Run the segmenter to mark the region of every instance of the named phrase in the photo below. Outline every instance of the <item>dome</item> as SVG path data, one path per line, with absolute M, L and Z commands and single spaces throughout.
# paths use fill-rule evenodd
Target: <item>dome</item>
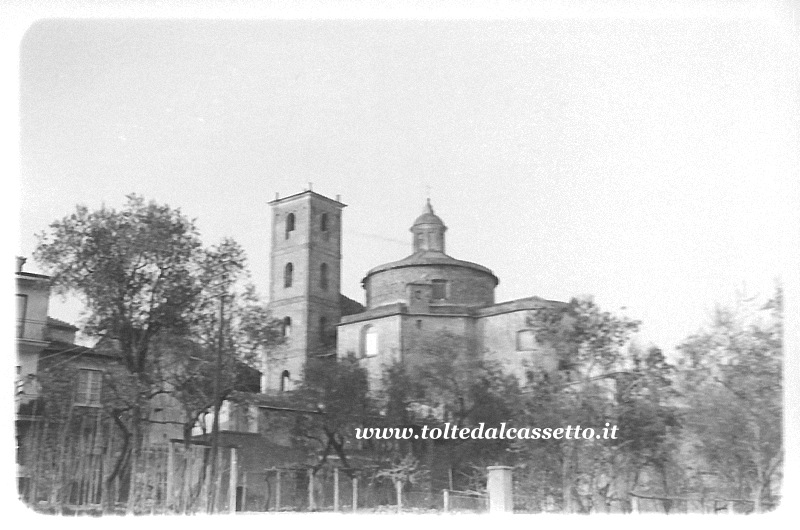
M 478 264 L 453 258 L 445 253 L 445 232 L 447 228 L 441 219 L 434 212 L 428 199 L 422 214 L 415 220 L 411 230 L 413 234 L 413 253 L 403 259 L 380 265 L 369 270 L 361 282 L 367 293 L 367 305 L 371 308 L 397 303 L 408 303 L 410 286 L 433 285 L 440 286 L 434 298 L 436 304 L 444 303 L 451 306 L 476 307 L 483 307 L 494 303 L 494 290 L 498 283 L 498 279 L 490 269 Z
M 418 217 L 417 217 L 412 226 L 412 232 L 414 226 L 425 224 L 432 224 L 439 225 L 443 227 L 445 226 L 441 218 L 436 215 L 435 214 L 429 199 L 428 199 L 422 214 Z
M 441 252 L 435 251 L 424 251 L 415 253 L 403 259 L 377 266 L 367 272 L 365 279 L 377 273 L 395 269 L 410 267 L 426 266 L 430 265 L 437 266 L 452 266 L 470 269 L 490 275 L 494 280 L 496 285 L 499 281 L 490 269 L 481 265 L 471 262 L 455 259 Z

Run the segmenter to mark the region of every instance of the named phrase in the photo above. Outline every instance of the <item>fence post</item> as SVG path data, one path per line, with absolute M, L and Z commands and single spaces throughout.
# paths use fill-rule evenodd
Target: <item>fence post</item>
M 632 513 L 639 513 L 639 501 L 638 497 L 634 496 L 631 496 L 631 503 Z
M 128 514 L 133 514 L 135 509 L 136 495 L 136 485 L 138 457 L 138 452 L 135 443 L 132 452 L 132 456 L 130 462 L 130 466 L 131 470 L 129 480 L 129 486 L 127 504 L 127 508 L 126 510 Z
M 358 478 L 354 477 L 352 480 L 352 511 L 355 512 L 357 511 L 358 501 Z
M 210 449 L 201 445 L 203 453 L 202 461 L 204 477 L 201 492 L 201 497 L 204 501 L 206 513 L 212 513 L 212 508 L 210 503 L 211 489 L 211 473 L 208 465 L 213 462 L 213 453 L 209 457 Z M 206 457 L 208 457 L 208 461 L 206 461 Z
M 512 468 L 508 466 L 487 466 L 488 473 L 487 486 L 489 501 L 489 513 L 513 513 Z
M 309 468 L 308 473 L 309 477 L 308 486 L 308 500 L 309 510 L 315 510 L 314 487 L 314 477 L 313 468 Z
M 276 472 L 276 511 L 280 511 L 281 503 L 281 471 L 279 468 Z
M 242 489 L 242 497 L 241 501 L 240 506 L 241 511 L 246 512 L 247 510 L 247 483 L 248 473 L 245 469 L 243 472 Z M 267 504 L 269 501 L 267 499 Z
M 397 512 L 400 513 L 402 512 L 402 482 L 399 480 L 395 480 L 395 485 L 397 504 Z
M 727 513 L 730 514 L 735 514 L 734 505 L 733 501 L 732 500 L 728 500 L 727 507 Z
M 168 441 L 167 464 L 167 478 L 165 506 L 165 513 L 169 510 L 172 500 L 174 483 L 174 472 L 173 468 L 174 462 L 174 446 L 172 441 Z
M 334 511 L 337 512 L 339 511 L 339 468 L 335 466 L 333 470 L 334 482 Z
M 449 510 L 449 490 L 444 488 L 443 493 L 443 510 L 446 514 Z
M 217 447 L 217 457 L 215 470 L 216 476 L 214 476 L 213 497 L 212 511 L 215 513 L 221 512 L 223 508 L 222 484 L 223 480 L 223 464 L 224 460 L 222 447 Z
M 231 446 L 230 453 L 230 462 L 229 485 L 229 513 L 234 514 L 236 513 L 237 483 L 238 473 L 237 452 L 235 448 Z

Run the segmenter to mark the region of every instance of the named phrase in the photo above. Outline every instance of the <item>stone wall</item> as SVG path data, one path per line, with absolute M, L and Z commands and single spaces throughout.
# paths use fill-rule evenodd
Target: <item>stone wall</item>
M 495 278 L 490 274 L 466 267 L 451 265 L 416 265 L 407 267 L 401 267 L 376 273 L 368 277 L 365 282 L 365 288 L 367 292 L 367 306 L 371 308 L 399 302 L 409 303 L 409 296 L 407 285 L 413 283 L 429 283 L 436 278 L 449 281 L 447 303 L 477 307 L 483 307 L 494 303 Z
M 374 389 L 380 387 L 384 370 L 396 361 L 400 360 L 403 347 L 402 340 L 402 314 L 396 313 L 392 315 L 380 317 L 365 321 L 358 321 L 340 325 L 338 329 L 337 356 L 341 358 L 350 355 L 355 355 L 360 361 L 361 366 L 365 368 L 369 375 L 370 388 Z M 362 357 L 361 338 L 367 326 L 373 326 L 378 332 L 378 354 L 374 357 Z
M 476 331 L 482 342 L 481 346 L 485 359 L 499 363 L 505 372 L 515 375 L 523 384 L 527 379 L 529 372 L 534 373 L 552 372 L 557 369 L 558 361 L 554 348 L 545 344 L 537 343 L 533 349 L 518 349 L 517 334 L 521 331 L 530 329 L 528 319 L 532 314 L 530 309 L 524 307 L 502 312 L 494 312 L 477 320 Z

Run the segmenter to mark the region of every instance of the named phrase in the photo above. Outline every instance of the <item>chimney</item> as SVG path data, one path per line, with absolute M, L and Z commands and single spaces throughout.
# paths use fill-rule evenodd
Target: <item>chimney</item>
M 23 271 L 23 267 L 28 258 L 17 256 L 16 259 L 16 272 L 18 273 L 22 273 Z

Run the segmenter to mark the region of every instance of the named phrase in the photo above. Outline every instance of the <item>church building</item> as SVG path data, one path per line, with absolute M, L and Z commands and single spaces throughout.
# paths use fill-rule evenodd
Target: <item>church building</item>
M 531 297 L 496 303 L 494 290 L 500 281 L 488 267 L 449 256 L 445 251 L 447 225 L 435 213 L 429 199 L 411 227 L 411 254 L 403 259 L 374 267 L 362 278 L 366 307 L 340 294 L 341 267 L 342 211 L 344 204 L 308 190 L 288 197 L 272 201 L 272 233 L 270 307 L 273 316 L 282 320 L 286 343 L 281 354 L 267 363 L 264 379 L 264 392 L 288 390 L 301 375 L 305 359 L 319 355 L 356 356 L 370 374 L 371 385 L 378 385 L 385 367 L 397 361 L 411 361 L 421 346 L 446 333 L 461 338 L 468 351 L 497 363 L 523 381 L 534 373 L 557 369 L 556 353 L 538 342 L 527 320 L 533 309 L 562 303 Z

